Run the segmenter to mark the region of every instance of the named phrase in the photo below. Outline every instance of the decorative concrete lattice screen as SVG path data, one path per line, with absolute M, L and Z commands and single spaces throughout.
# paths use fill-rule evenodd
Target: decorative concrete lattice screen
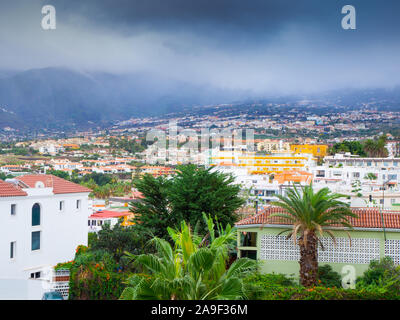
M 392 258 L 395 264 L 400 264 L 400 240 L 386 240 L 385 243 L 385 256 L 388 256 Z
M 336 246 L 334 246 L 332 239 L 327 237 L 321 238 L 325 251 L 319 248 L 318 253 L 318 261 L 321 262 L 346 263 L 367 264 L 374 259 L 379 259 L 380 255 L 380 243 L 378 239 L 358 238 L 352 238 L 350 247 L 350 242 L 348 238 L 336 238 Z M 286 240 L 286 236 L 263 235 L 261 238 L 261 247 L 260 258 L 263 260 L 281 260 L 298 261 L 300 258 L 299 249 L 298 245 L 294 245 L 293 239 Z
M 55 275 L 53 279 L 53 290 L 57 291 L 58 292 L 62 295 L 64 299 L 68 299 L 69 295 L 69 283 L 70 271 L 65 269 L 60 269 L 62 270 L 57 270 L 55 271 Z

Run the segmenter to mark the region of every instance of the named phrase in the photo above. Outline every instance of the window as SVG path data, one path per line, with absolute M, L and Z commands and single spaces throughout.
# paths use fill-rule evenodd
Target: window
M 40 271 L 38 272 L 31 273 L 30 278 L 33 279 L 37 279 L 41 277 L 41 273 Z
M 39 231 L 34 231 L 36 232 L 32 232 L 32 234 L 31 247 L 32 251 L 39 250 L 40 248 L 40 240 L 41 232 Z
M 64 201 L 60 201 L 59 204 L 59 211 L 63 211 L 65 206 L 65 202 Z
M 323 170 L 318 170 L 316 174 L 317 177 L 325 177 L 325 171 Z
M 257 259 L 257 251 L 255 250 L 240 250 L 240 254 L 241 258 L 247 258 L 255 260 Z
M 90 220 L 88 220 L 88 226 L 90 226 Z
M 16 215 L 16 204 L 11 204 L 11 215 L 14 216 Z
M 257 233 L 255 232 L 241 232 L 240 246 L 247 247 L 256 247 L 257 245 Z
M 16 254 L 16 242 L 14 241 L 10 243 L 10 259 L 14 259 Z
M 81 200 L 77 200 L 76 203 L 76 208 L 78 211 L 81 207 Z
M 41 210 L 40 205 L 36 203 L 32 208 L 32 226 L 39 226 L 40 224 L 40 220 Z

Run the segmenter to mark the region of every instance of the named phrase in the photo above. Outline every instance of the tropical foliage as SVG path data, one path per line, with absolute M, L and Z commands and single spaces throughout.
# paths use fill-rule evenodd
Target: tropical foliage
M 255 273 L 245 279 L 245 282 L 251 284 L 257 288 L 257 290 L 253 291 L 250 296 L 251 299 L 262 300 L 375 300 L 400 299 L 399 291 L 395 292 L 389 292 L 383 289 L 374 287 L 367 288 L 363 287 L 359 287 L 355 289 L 345 289 L 334 286 L 321 286 L 321 285 L 310 287 L 304 287 L 299 285 L 291 278 L 282 274 L 261 274 Z
M 342 285 L 342 279 L 341 275 L 337 272 L 333 270 L 331 266 L 327 264 L 318 267 L 318 286 L 331 287 L 336 287 L 340 288 Z
M 400 266 L 397 266 L 390 257 L 384 257 L 379 260 L 375 260 L 371 261 L 369 267 L 359 279 L 358 277 L 356 284 L 357 288 L 365 288 L 371 290 L 373 289 L 378 290 L 385 292 L 389 295 L 395 294 L 399 295 L 400 291 Z
M 374 139 L 368 139 L 362 142 L 356 141 L 345 141 L 338 143 L 334 144 L 330 149 L 330 153 L 333 154 L 341 152 L 349 152 L 354 155 L 357 155 L 361 157 L 388 157 L 388 152 L 385 146 L 387 139 L 386 134 Z
M 149 242 L 157 248 L 157 254 L 127 255 L 132 259 L 135 267 L 142 267 L 145 274 L 135 274 L 128 279 L 126 288 L 121 295 L 121 299 L 128 300 L 146 299 L 159 300 L 181 300 L 244 299 L 248 297 L 248 287 L 242 279 L 256 270 L 256 261 L 244 258 L 238 259 L 228 268 L 229 257 L 228 252 L 229 243 L 236 240 L 236 231 L 228 225 L 223 229 L 219 223 L 215 226 L 212 218 L 204 216 L 208 231 L 207 237 L 202 238 L 192 231 L 186 222 L 182 220 L 180 232 L 168 227 L 168 232 L 173 240 L 174 246 L 165 240 L 157 237 Z M 216 235 L 215 229 L 219 230 Z
M 145 175 L 140 179 L 134 181 L 134 187 L 144 195 L 142 201 L 131 204 L 131 211 L 135 213 L 135 222 L 141 234 L 150 234 L 165 239 L 170 239 L 167 231 L 167 227 L 179 228 L 181 221 L 185 221 L 192 226 L 198 224 L 198 230 L 200 234 L 205 235 L 208 230 L 202 218 L 203 212 L 209 215 L 215 216 L 222 225 L 232 225 L 236 222 L 238 218 L 235 212 L 245 201 L 239 196 L 240 186 L 233 184 L 234 180 L 232 176 L 217 172 L 213 172 L 208 169 L 199 168 L 193 165 L 187 165 L 177 167 L 177 174 L 170 179 L 159 177 L 156 178 L 150 175 Z
M 371 139 L 366 140 L 364 144 L 364 149 L 368 156 L 371 157 L 387 157 L 388 155 L 388 151 L 385 146 L 386 144 L 387 137 L 384 135 L 378 138 L 373 140 Z
M 344 142 L 337 143 L 332 146 L 329 151 L 330 154 L 334 154 L 342 152 L 349 152 L 354 155 L 357 155 L 361 157 L 365 157 L 367 155 L 365 151 L 362 143 L 358 141 L 342 141 Z
M 318 243 L 324 249 L 323 245 L 319 238 L 325 233 L 336 243 L 336 239 L 331 231 L 327 229 L 333 225 L 338 225 L 352 229 L 352 227 L 349 222 L 349 217 L 356 217 L 349 208 L 349 206 L 339 200 L 343 195 L 331 193 L 328 188 L 324 188 L 315 193 L 311 184 L 310 186 L 301 187 L 301 191 L 295 186 L 287 190 L 287 196 L 278 195 L 279 201 L 272 203 L 275 205 L 285 209 L 286 213 L 280 213 L 272 214 L 271 217 L 276 216 L 288 220 L 293 226 L 283 232 L 288 232 L 288 238 L 292 238 L 296 244 L 300 246 L 300 281 L 303 286 L 310 287 L 316 285 L 318 276 Z
M 90 250 L 93 251 L 99 250 L 104 251 L 110 254 L 117 263 L 120 263 L 122 257 L 126 251 L 132 252 L 136 254 L 143 252 L 144 245 L 143 238 L 138 233 L 135 228 L 135 226 L 128 226 L 124 227 L 119 223 L 112 227 L 108 224 L 103 224 L 102 229 L 97 233 L 92 233 L 90 244 Z

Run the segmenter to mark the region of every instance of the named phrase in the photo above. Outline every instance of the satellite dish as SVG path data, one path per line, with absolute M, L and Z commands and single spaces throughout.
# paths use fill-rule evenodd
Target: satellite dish
M 38 181 L 37 183 L 36 181 L 35 188 L 44 188 L 45 186 L 43 182 L 42 181 Z

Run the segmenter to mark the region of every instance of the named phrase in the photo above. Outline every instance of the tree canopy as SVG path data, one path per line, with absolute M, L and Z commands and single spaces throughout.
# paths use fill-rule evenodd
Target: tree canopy
M 161 177 L 156 178 L 150 175 L 145 175 L 141 178 L 134 181 L 134 187 L 138 189 L 145 197 L 139 202 L 131 203 L 131 211 L 135 213 L 135 219 L 138 229 L 145 233 L 151 233 L 162 238 L 168 238 L 166 227 L 179 227 L 181 221 L 187 221 L 192 227 L 197 226 L 199 233 L 204 234 L 206 227 L 202 218 L 203 213 L 210 215 L 218 220 L 222 225 L 233 224 L 237 221 L 236 211 L 245 201 L 239 196 L 240 186 L 233 183 L 234 179 L 232 176 L 208 169 L 199 168 L 194 165 L 186 165 L 184 166 L 178 166 L 176 175 L 169 179 Z

